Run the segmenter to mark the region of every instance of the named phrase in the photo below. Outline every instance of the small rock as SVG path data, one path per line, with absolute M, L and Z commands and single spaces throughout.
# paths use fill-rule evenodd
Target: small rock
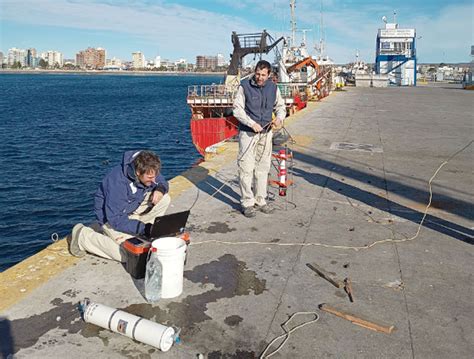
M 59 316 L 58 317 L 57 315 L 56 320 L 58 323 L 61 319 L 61 317 Z

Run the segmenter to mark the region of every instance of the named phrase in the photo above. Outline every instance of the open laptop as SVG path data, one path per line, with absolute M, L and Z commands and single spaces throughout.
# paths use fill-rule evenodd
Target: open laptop
M 162 237 L 173 236 L 183 232 L 187 222 L 190 212 L 188 209 L 187 211 L 179 212 L 162 216 L 156 218 L 152 226 L 150 236 L 152 240 Z

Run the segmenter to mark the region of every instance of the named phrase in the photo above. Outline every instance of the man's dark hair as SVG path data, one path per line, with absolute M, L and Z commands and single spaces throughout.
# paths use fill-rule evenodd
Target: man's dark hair
M 161 168 L 161 161 L 158 155 L 151 151 L 141 151 L 135 158 L 133 162 L 136 172 L 140 175 L 147 173 L 151 171 L 155 171 L 158 174 Z
M 260 60 L 256 65 L 255 67 L 255 71 L 264 69 L 266 68 L 269 74 L 272 72 L 272 68 L 270 63 L 268 61 L 264 60 Z

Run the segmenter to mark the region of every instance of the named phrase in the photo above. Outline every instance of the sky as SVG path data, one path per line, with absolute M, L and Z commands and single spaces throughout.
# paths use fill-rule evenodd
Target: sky
M 231 36 L 232 31 L 239 33 L 261 32 L 265 28 L 274 38 L 290 35 L 290 9 L 288 0 L 180 0 L 176 1 L 158 0 L 0 0 L 0 51 L 6 54 L 9 48 L 35 48 L 39 51 L 55 50 L 63 53 L 65 59 L 74 58 L 77 52 L 88 47 L 105 47 L 107 58 L 115 57 L 130 61 L 132 52 L 141 51 L 148 60 L 160 55 L 162 59 L 176 60 L 182 58 L 194 64 L 196 55 L 215 55 L 222 52 L 227 59 L 232 51 Z M 383 27 L 382 15 L 392 22 L 394 9 L 399 28 L 416 28 L 418 62 L 424 63 L 457 62 L 469 62 L 474 30 L 473 20 L 474 10 L 473 0 L 400 0 L 396 1 L 364 0 L 322 0 L 323 15 L 322 22 L 327 54 L 337 63 L 347 63 L 355 60 L 357 50 L 361 59 L 368 62 L 374 62 L 377 29 Z M 321 0 L 296 0 L 296 20 L 298 29 L 308 29 L 307 42 L 311 52 L 321 36 Z M 302 32 L 298 32 L 297 35 L 301 41 Z

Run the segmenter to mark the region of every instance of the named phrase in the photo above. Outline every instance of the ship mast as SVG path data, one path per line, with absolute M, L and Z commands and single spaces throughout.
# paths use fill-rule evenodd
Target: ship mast
M 320 58 L 322 59 L 324 55 L 324 35 L 323 12 L 323 0 L 321 0 L 320 3 L 320 35 L 319 46 Z
M 308 31 L 312 31 L 312 29 L 301 29 L 303 30 L 299 30 L 303 33 L 302 41 L 302 45 L 306 46 L 307 41 L 306 40 L 306 34 Z
M 292 0 L 290 1 L 291 17 L 291 23 L 292 41 L 291 46 L 296 46 L 296 27 L 295 10 L 295 6 L 296 0 Z

